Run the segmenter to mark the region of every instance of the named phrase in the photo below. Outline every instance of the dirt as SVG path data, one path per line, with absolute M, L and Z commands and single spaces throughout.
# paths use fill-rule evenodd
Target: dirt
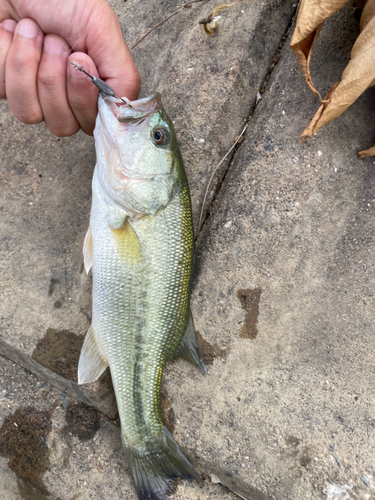
M 93 438 L 100 427 L 101 418 L 99 412 L 88 406 L 82 403 L 72 405 L 66 409 L 65 418 L 67 425 L 66 429 L 82 441 L 88 440 Z
M 47 331 L 43 339 L 40 340 L 34 350 L 31 357 L 40 364 L 54 372 L 70 380 L 77 381 L 77 370 L 79 357 L 84 339 L 83 335 L 76 335 L 72 332 L 65 330 L 60 331 L 50 328 Z
M 261 291 L 260 287 L 253 289 L 241 289 L 237 291 L 236 296 L 240 301 L 243 309 L 246 311 L 245 319 L 240 331 L 239 336 L 243 338 L 254 339 L 258 336 L 258 330 L 257 326 L 259 311 L 259 306 Z
M 53 294 L 55 286 L 59 284 L 60 284 L 60 282 L 59 280 L 55 278 L 51 278 L 48 291 L 48 295 L 49 297 Z
M 24 493 L 23 498 L 32 499 L 39 499 L 49 495 L 43 484 L 42 476 L 49 467 L 50 463 L 49 458 L 50 452 L 47 445 L 47 438 L 52 426 L 51 419 L 52 410 L 40 412 L 33 407 L 26 408 L 18 408 L 14 414 L 7 417 L 4 421 L 0 429 L 0 454 L 5 457 L 9 458 L 8 466 L 17 474 L 20 479 L 19 488 Z M 35 489 L 29 488 L 28 483 L 36 488 Z
M 165 389 L 163 388 L 161 392 L 161 399 L 160 397 L 161 405 L 161 409 L 163 421 L 166 426 L 172 434 L 175 428 L 175 416 L 173 408 L 171 406 L 171 402 Z
M 228 350 L 221 348 L 216 344 L 211 344 L 205 340 L 202 336 L 199 331 L 196 331 L 196 335 L 199 351 L 200 356 L 202 361 L 205 365 L 212 365 L 215 358 L 224 358 L 228 355 Z

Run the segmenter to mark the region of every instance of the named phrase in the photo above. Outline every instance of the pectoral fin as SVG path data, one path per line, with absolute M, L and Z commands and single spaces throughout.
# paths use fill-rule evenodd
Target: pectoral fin
M 78 365 L 78 384 L 82 384 L 95 381 L 104 371 L 108 365 L 107 362 L 100 352 L 95 338 L 95 334 L 91 325 L 85 338 L 82 348 Z
M 204 376 L 206 373 L 206 369 L 200 358 L 196 337 L 192 315 L 190 312 L 189 322 L 187 328 L 183 337 L 180 343 L 175 352 L 175 357 L 179 357 L 198 366 Z
M 93 243 L 91 230 L 90 225 L 89 227 L 86 234 L 83 247 L 84 262 L 84 266 L 86 273 L 87 274 L 88 274 L 93 264 Z
M 124 223 L 118 228 L 112 228 L 112 233 L 114 237 L 116 245 L 117 250 L 119 255 L 123 261 L 131 265 L 139 265 L 142 261 L 142 253 L 140 243 L 136 233 L 130 224 L 129 219 L 125 219 Z

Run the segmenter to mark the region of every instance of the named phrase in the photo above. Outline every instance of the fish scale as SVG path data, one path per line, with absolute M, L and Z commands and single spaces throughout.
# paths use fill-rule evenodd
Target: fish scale
M 146 499 L 163 500 L 172 490 L 175 477 L 200 479 L 162 422 L 160 395 L 163 369 L 166 361 L 178 353 L 204 370 L 200 360 L 190 310 L 190 293 L 194 242 L 190 196 L 187 180 L 172 124 L 161 105 L 158 94 L 132 103 L 132 108 L 118 107 L 99 96 L 99 111 L 95 132 L 97 159 L 93 180 L 93 195 L 89 229 L 84 244 L 85 270 L 93 269 L 93 320 L 82 349 L 78 372 L 79 384 L 96 380 L 109 364 L 121 423 L 121 433 L 125 455 L 139 498 Z

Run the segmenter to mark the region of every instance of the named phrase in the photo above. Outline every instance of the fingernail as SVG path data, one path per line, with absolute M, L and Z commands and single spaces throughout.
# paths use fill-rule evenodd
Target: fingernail
M 47 36 L 44 40 L 43 50 L 47 53 L 58 55 L 68 54 L 69 50 L 67 46 L 63 41 L 56 37 L 52 36 Z
M 13 20 L 9 19 L 5 19 L 1 24 L 2 27 L 8 31 L 12 32 L 12 33 L 14 32 L 17 25 L 17 23 Z
M 39 31 L 37 25 L 32 21 L 28 19 L 23 19 L 18 23 L 17 28 L 17 33 L 25 37 L 32 38 L 37 38 Z

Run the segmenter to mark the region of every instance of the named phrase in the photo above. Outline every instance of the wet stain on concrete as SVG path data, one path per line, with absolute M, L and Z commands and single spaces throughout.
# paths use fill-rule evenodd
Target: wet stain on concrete
M 18 408 L 14 414 L 7 417 L 4 421 L 0 429 L 0 454 L 5 457 L 9 458 L 8 465 L 19 477 L 19 489 L 21 496 L 27 500 L 43 500 L 50 495 L 44 486 L 42 476 L 50 465 L 49 457 L 50 453 L 46 442 L 52 426 L 51 419 L 52 410 L 40 412 L 33 407 L 26 408 Z
M 65 330 L 60 331 L 51 328 L 48 329 L 44 338 L 39 341 L 31 356 L 37 362 L 56 373 L 70 380 L 77 381 L 77 368 L 82 345 L 85 337 L 82 335 L 77 336 L 72 332 Z
M 310 447 L 304 446 L 305 447 L 300 446 L 302 442 L 302 440 L 294 436 L 287 436 L 286 441 L 287 445 L 291 447 L 290 455 L 298 460 L 298 464 L 304 467 L 310 464 L 312 460 L 311 451 Z
M 197 329 L 196 334 L 197 341 L 200 357 L 202 361 L 205 365 L 212 365 L 215 358 L 226 358 L 229 350 L 220 348 L 217 344 L 212 345 L 204 339 Z
M 173 408 L 172 408 L 170 400 L 167 393 L 165 389 L 163 388 L 161 392 L 161 410 L 163 421 L 166 426 L 172 434 L 175 428 L 175 416 Z
M 261 288 L 256 288 L 252 290 L 250 289 L 241 289 L 237 291 L 236 296 L 240 301 L 243 309 L 246 311 L 245 319 L 239 334 L 240 337 L 250 339 L 255 339 L 258 334 L 258 330 L 257 326 L 259 311 L 259 305 L 261 292 Z
M 57 284 L 60 284 L 60 282 L 59 280 L 55 278 L 51 278 L 48 291 L 48 296 L 51 297 L 54 291 L 54 289 Z
M 294 436 L 287 436 L 286 439 L 286 443 L 294 448 L 294 453 L 292 454 L 297 455 L 298 453 L 298 446 L 300 445 L 301 441 L 302 440 Z
M 65 418 L 67 425 L 66 429 L 82 441 L 88 440 L 93 438 L 100 427 L 100 420 L 101 420 L 99 412 L 88 406 L 82 403 L 72 405 L 66 409 Z
M 19 493 L 23 500 L 49 500 L 51 497 L 47 490 L 43 489 L 42 491 L 40 487 L 31 485 L 28 481 L 22 478 L 17 478 L 17 485 Z
M 306 447 L 304 447 L 302 451 L 302 453 L 299 459 L 300 464 L 304 467 L 306 467 L 312 462 L 312 458 L 310 454 L 310 448 Z

